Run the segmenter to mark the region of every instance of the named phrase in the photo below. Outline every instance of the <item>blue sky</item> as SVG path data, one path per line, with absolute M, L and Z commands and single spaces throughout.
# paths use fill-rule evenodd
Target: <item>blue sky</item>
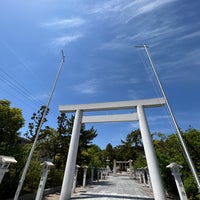
M 103 0 L 99 1 L 95 0 L 38 0 L 32 1 L 20 0 L 16 1 L 9 0 L 0 2 L 0 92 L 0 99 L 7 99 L 11 101 L 13 106 L 22 109 L 26 124 L 21 131 L 22 135 L 26 130 L 32 113 L 37 111 L 41 105 L 45 105 L 61 60 L 61 49 L 65 52 L 66 58 L 50 107 L 47 124 L 56 128 L 56 118 L 59 114 L 58 105 L 145 99 L 161 97 L 160 92 L 143 49 L 138 49 L 134 46 L 145 44 L 150 46 L 150 52 L 179 125 L 184 130 L 190 126 L 200 129 L 200 96 L 199 91 L 200 77 L 200 21 L 200 5 L 199 1 L 173 0 Z M 128 133 L 138 128 L 138 123 L 127 123 L 93 124 L 98 132 L 98 137 L 93 141 L 103 149 L 109 142 L 114 146 L 120 144 L 120 140 L 125 138 Z M 175 132 L 166 107 L 146 110 L 151 132 L 161 132 L 167 134 Z

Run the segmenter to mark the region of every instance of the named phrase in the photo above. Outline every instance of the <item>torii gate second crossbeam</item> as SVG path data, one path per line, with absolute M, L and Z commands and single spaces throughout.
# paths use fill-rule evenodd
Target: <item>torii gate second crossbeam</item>
M 73 178 L 75 167 L 77 155 L 80 133 L 81 123 L 91 123 L 104 122 L 135 121 L 139 121 L 139 124 L 145 152 L 147 163 L 152 185 L 155 200 L 166 200 L 162 181 L 155 152 L 147 121 L 145 113 L 143 108 L 163 106 L 165 102 L 164 98 L 155 98 L 153 99 L 127 101 L 114 102 L 102 103 L 90 104 L 68 105 L 60 106 L 59 109 L 61 112 L 66 113 L 75 112 L 75 117 L 74 122 L 68 155 L 62 187 L 61 191 L 60 200 L 69 200 L 71 196 L 72 187 L 73 183 Z M 123 110 L 127 109 L 137 109 L 137 113 L 127 114 L 110 115 L 92 116 L 83 116 L 84 111 L 88 111 Z

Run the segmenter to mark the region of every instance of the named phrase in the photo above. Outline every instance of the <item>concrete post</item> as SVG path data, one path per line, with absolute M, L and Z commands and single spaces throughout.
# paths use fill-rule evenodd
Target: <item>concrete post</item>
M 75 167 L 74 178 L 72 190 L 73 193 L 75 193 L 76 185 L 77 179 L 78 171 L 80 167 L 81 166 L 77 165 Z
M 143 183 L 146 187 L 147 182 L 146 184 L 145 170 L 146 169 L 142 168 L 142 175 Z
M 110 171 L 111 172 L 109 164 L 110 160 L 108 158 L 108 156 L 106 162 L 107 162 L 106 171 L 106 176 L 109 176 Z
M 141 173 L 139 168 L 138 171 L 138 177 L 139 183 L 142 183 L 141 177 Z
M 134 177 L 137 181 L 138 179 L 138 172 L 137 174 L 138 170 L 136 168 L 134 171 L 134 176 L 136 177 Z
M 142 185 L 143 182 L 142 177 L 141 167 L 139 170 L 139 181 Z
M 73 128 L 72 133 L 69 150 L 68 152 L 68 156 L 67 160 L 66 165 L 61 191 L 60 200 L 69 200 L 71 196 L 73 180 L 74 173 L 77 155 L 79 141 L 81 125 L 82 117 L 82 112 L 81 110 L 77 110 L 75 116 Z
M 88 166 L 84 166 L 83 169 L 84 169 L 83 178 L 83 188 L 85 188 L 86 183 L 86 179 Z
M 143 142 L 144 146 L 145 153 L 150 176 L 152 184 L 152 187 L 154 195 L 155 200 L 166 200 L 166 196 L 165 194 L 163 185 L 162 180 L 160 175 L 160 171 L 158 166 L 158 162 L 157 160 L 155 151 L 150 133 L 146 117 L 143 106 L 142 105 L 138 105 L 140 106 L 137 106 L 137 110 L 139 121 L 140 129 Z
M 98 167 L 97 172 L 97 182 L 99 182 L 100 173 L 100 169 Z
M 113 171 L 113 175 L 116 176 L 116 160 L 114 158 L 114 164 Z
M 135 174 L 134 172 L 135 176 L 135 179 L 138 180 L 138 169 L 135 169 Z
M 103 180 L 103 168 L 101 168 L 100 171 L 100 179 Z
M 94 167 L 91 167 L 91 183 L 93 183 L 94 177 Z
M 151 190 L 152 190 L 152 186 L 149 174 L 148 168 L 146 169 L 147 171 L 147 182 L 150 189 Z
M 50 167 L 54 166 L 54 164 L 52 162 L 46 161 L 40 165 L 43 165 L 43 170 L 39 185 L 35 199 L 36 200 L 40 200 L 42 199 L 45 186 L 48 174 L 49 170 L 50 172 Z
M 172 163 L 166 167 L 169 168 L 170 168 L 171 172 L 174 177 L 175 181 L 179 194 L 180 200 L 188 200 L 187 197 L 183 183 L 181 178 L 181 174 L 179 170 L 179 168 L 182 168 L 182 166 L 177 164 L 178 163 Z
M 129 161 L 129 168 L 130 172 L 129 170 L 129 176 L 132 177 L 133 177 L 133 168 L 132 164 L 133 160 L 129 160 L 128 163 Z

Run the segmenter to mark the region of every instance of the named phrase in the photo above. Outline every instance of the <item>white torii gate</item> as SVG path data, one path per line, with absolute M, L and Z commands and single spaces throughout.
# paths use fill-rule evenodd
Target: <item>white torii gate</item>
M 137 100 L 127 101 L 113 102 L 90 104 L 68 105 L 59 106 L 59 110 L 63 113 L 68 113 L 75 112 L 75 117 L 69 149 L 63 181 L 60 198 L 60 200 L 69 200 L 71 196 L 72 187 L 73 183 L 73 178 L 76 162 L 79 140 L 81 125 L 82 123 L 117 122 L 139 121 L 139 124 L 145 152 L 147 163 L 152 185 L 155 200 L 165 200 L 166 198 L 161 177 L 157 159 L 155 152 L 147 121 L 145 113 L 144 108 L 164 106 L 165 102 L 164 98 L 155 98 L 153 99 Z M 124 110 L 127 109 L 136 109 L 137 113 L 125 114 L 106 115 L 90 116 L 84 116 L 83 112 L 87 111 L 120 110 Z

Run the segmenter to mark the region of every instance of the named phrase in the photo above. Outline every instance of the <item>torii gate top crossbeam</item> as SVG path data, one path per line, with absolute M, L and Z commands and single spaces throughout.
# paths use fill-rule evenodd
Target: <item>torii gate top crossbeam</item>
M 102 103 L 88 104 L 70 105 L 63 105 L 59 106 L 59 111 L 64 113 L 75 112 L 76 110 L 89 111 L 96 111 L 109 110 L 113 110 L 130 109 L 135 108 L 140 105 L 141 105 L 146 108 L 149 107 L 156 107 L 163 106 L 165 103 L 165 99 L 163 98 L 152 98 L 154 99 L 136 100 L 128 101 L 110 102 Z

